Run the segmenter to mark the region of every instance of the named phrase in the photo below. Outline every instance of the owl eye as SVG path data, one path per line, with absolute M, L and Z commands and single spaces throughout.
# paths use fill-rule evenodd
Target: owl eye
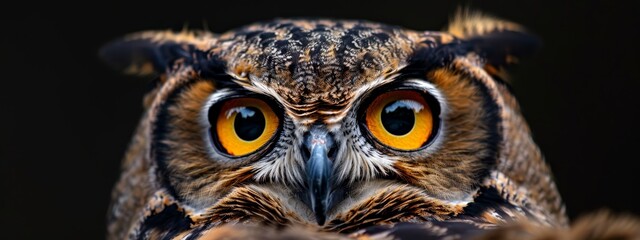
M 398 90 L 390 92 L 384 93 L 378 96 L 374 99 L 366 110 L 365 117 L 365 124 L 370 133 L 381 143 L 395 149 L 407 151 L 416 150 L 426 145 L 431 138 L 434 131 L 434 119 L 431 108 L 422 93 L 410 90 Z
M 273 110 L 265 101 L 255 98 L 234 98 L 223 102 L 217 110 L 210 112 L 209 121 L 216 121 L 211 123 L 211 136 L 216 146 L 223 152 L 233 156 L 243 156 L 255 152 L 266 144 L 276 133 L 280 122 Z

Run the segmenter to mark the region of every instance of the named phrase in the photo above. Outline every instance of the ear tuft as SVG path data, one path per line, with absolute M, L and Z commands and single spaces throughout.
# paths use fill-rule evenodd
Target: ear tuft
M 185 59 L 188 63 L 194 52 L 199 50 L 203 51 L 208 49 L 215 44 L 216 40 L 215 36 L 208 32 L 183 31 L 178 33 L 170 31 L 149 31 L 129 35 L 121 39 L 110 42 L 101 48 L 99 52 L 99 56 L 112 67 L 127 74 L 144 75 L 149 75 L 155 73 L 164 73 L 169 66 L 179 59 Z
M 468 39 L 473 37 L 485 35 L 494 32 L 502 32 L 506 31 L 521 32 L 527 31 L 523 27 L 517 24 L 488 15 L 478 11 L 474 11 L 467 8 L 459 8 L 452 19 L 451 19 L 448 27 L 445 31 L 458 38 L 463 39 Z
M 477 53 L 491 65 L 499 69 L 505 66 L 517 63 L 519 58 L 525 56 L 533 54 L 538 49 L 541 44 L 540 40 L 535 36 L 518 24 L 496 18 L 476 11 L 472 11 L 468 9 L 459 9 L 456 14 L 452 19 L 446 31 L 463 41 L 468 51 Z

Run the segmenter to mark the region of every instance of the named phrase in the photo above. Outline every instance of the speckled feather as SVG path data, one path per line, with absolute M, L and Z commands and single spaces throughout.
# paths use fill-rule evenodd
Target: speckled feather
M 568 223 L 561 199 L 540 151 L 533 141 L 514 97 L 506 85 L 504 67 L 534 49 L 538 41 L 516 24 L 468 13 L 455 18 L 447 32 L 423 32 L 363 21 L 313 20 L 277 20 L 259 23 L 221 34 L 184 31 L 179 33 L 150 31 L 131 35 L 106 46 L 101 53 L 108 63 L 128 73 L 144 75 L 157 73 L 158 85 L 145 99 L 146 112 L 122 164 L 122 176 L 114 188 L 108 227 L 109 239 L 347 239 L 452 239 L 493 236 L 497 239 L 506 239 L 513 234 L 538 234 L 530 228 L 537 228 L 547 236 L 568 236 Z M 376 90 L 392 84 L 402 84 L 436 96 L 441 103 L 441 128 L 437 140 L 427 148 L 411 153 L 395 152 L 363 137 L 356 119 L 359 106 Z M 268 96 L 283 107 L 284 117 L 280 136 L 255 153 L 230 161 L 212 151 L 207 141 L 203 109 L 219 95 L 248 93 Z M 329 211 L 326 224 L 318 225 L 311 210 L 297 198 L 302 181 L 300 175 L 304 170 L 300 149 L 302 134 L 314 124 L 325 124 L 340 143 L 335 164 L 336 182 L 344 188 L 345 199 Z M 640 226 L 636 220 L 612 219 L 611 226 L 624 221 L 623 229 L 633 236 L 630 226 Z M 599 232 L 590 236 L 610 236 Z

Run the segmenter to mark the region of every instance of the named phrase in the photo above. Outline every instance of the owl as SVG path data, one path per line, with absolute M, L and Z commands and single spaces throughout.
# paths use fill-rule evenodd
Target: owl
M 281 19 L 256 23 L 220 34 L 203 31 L 150 31 L 133 34 L 107 44 L 99 53 L 108 64 L 125 73 L 155 77 L 152 88 L 143 100 L 145 111 L 122 163 L 121 176 L 113 190 L 108 216 L 108 239 L 119 239 L 511 239 L 561 238 L 569 236 L 610 236 L 614 233 L 596 227 L 610 222 L 610 216 L 603 212 L 571 229 L 550 170 L 534 141 L 509 84 L 506 68 L 537 49 L 539 40 L 519 25 L 482 14 L 463 11 L 455 17 L 444 31 L 418 31 L 367 21 L 315 19 Z M 637 222 L 617 219 L 617 226 L 605 228 L 625 234 L 637 233 Z

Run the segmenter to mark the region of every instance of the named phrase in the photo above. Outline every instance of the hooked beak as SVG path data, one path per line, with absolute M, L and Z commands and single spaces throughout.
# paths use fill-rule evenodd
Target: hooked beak
M 306 166 L 306 179 L 308 203 L 315 214 L 316 219 L 319 225 L 323 225 L 326 219 L 326 215 L 331 203 L 332 178 L 333 160 L 334 156 L 330 156 L 335 152 L 333 138 L 325 128 L 316 126 L 311 129 L 304 137 L 304 143 Z

